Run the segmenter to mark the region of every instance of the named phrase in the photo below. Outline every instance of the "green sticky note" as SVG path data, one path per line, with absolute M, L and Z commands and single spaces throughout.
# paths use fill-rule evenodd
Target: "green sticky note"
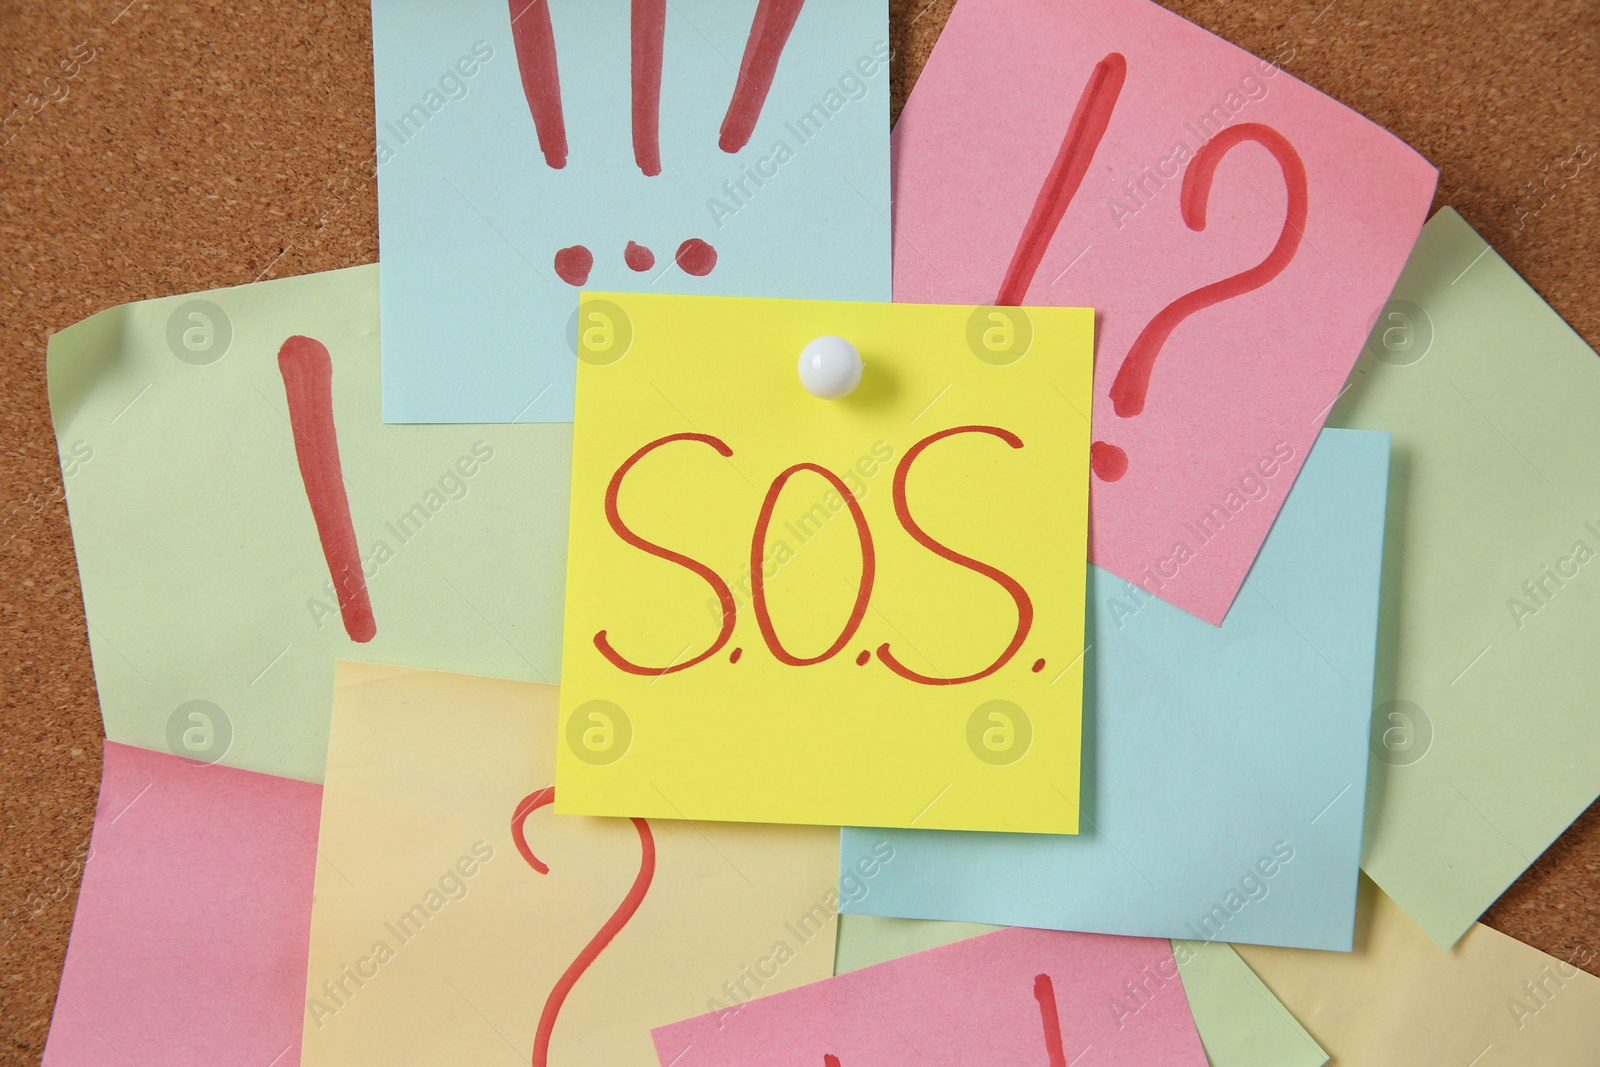
M 380 418 L 377 265 L 119 306 L 55 334 L 48 347 L 49 389 L 106 733 L 112 741 L 314 782 L 323 776 L 335 659 L 395 662 L 448 671 L 551 682 L 558 680 L 571 436 L 562 425 L 387 425 Z
M 1195 1023 L 1211 1067 L 1321 1067 L 1329 1058 L 1229 946 L 1219 942 L 1172 941 L 1172 946 Z M 834 973 L 842 974 L 896 958 L 1002 929 L 991 925 L 840 914 Z
M 1594 698 L 1600 686 L 1600 490 L 1600 359 L 1454 211 L 1446 208 L 1429 221 L 1327 424 L 1391 432 L 1392 447 L 1367 807 L 1364 869 L 1439 946 L 1449 947 L 1600 792 L 1600 721 Z
M 1174 954 L 1205 1051 L 1212 1067 L 1322 1067 L 1330 1057 L 1256 975 L 1231 946 L 1218 942 L 1173 940 Z

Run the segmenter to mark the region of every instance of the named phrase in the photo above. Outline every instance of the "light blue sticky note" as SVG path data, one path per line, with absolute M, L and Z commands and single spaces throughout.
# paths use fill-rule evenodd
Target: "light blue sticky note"
M 579 289 L 883 301 L 890 300 L 889 54 L 886 0 L 813 0 L 802 4 L 784 40 L 786 0 L 689 0 L 633 5 L 626 0 L 373 0 L 385 422 L 568 422 L 572 420 Z M 660 12 L 659 110 L 635 109 L 634 7 Z M 714 248 L 715 265 L 698 276 L 678 249 L 692 239 Z M 593 266 L 576 285 L 582 253 L 565 256 L 566 281 L 556 267 L 558 251 L 586 248 Z M 741 84 L 747 93 L 732 110 L 755 117 L 745 144 L 729 109 Z M 651 86 L 649 34 L 640 30 L 642 86 Z M 657 135 L 635 135 L 636 118 L 657 114 Z M 770 86 L 756 113 L 763 68 L 771 71 Z M 659 173 L 647 175 L 651 144 L 659 148 Z M 554 55 L 557 89 L 550 89 L 548 58 Z
M 1384 432 L 1323 430 L 1222 627 L 1212 626 L 1091 566 L 1085 679 L 1082 831 L 1077 837 L 846 828 L 840 868 L 849 872 L 876 842 L 890 841 L 896 860 L 881 867 L 869 895 L 843 909 L 856 913 L 1348 951 L 1351 945 L 1363 818 L 1389 448 Z

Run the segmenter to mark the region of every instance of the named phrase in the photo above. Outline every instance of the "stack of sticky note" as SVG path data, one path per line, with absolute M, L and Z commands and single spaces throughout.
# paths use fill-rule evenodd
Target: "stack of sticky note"
M 1437 171 L 1392 135 L 1279 69 L 1144 0 L 960 0 L 890 137 L 887 15 L 882 0 L 558 4 L 373 0 L 382 264 L 112 308 L 52 337 L 48 374 L 107 740 L 95 830 L 45 1062 L 65 1064 L 979 1064 L 1600 1063 L 1598 961 L 1548 957 L 1473 922 L 1600 792 L 1600 723 L 1587 709 L 1600 599 L 1600 476 L 1592 471 L 1600 361 L 1449 207 L 1427 219 Z

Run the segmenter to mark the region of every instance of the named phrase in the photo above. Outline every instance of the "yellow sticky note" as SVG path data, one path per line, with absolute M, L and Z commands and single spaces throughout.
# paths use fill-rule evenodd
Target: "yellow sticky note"
M 1582 945 L 1566 959 L 1553 957 L 1479 923 L 1448 950 L 1440 949 L 1400 907 L 1363 876 L 1358 894 L 1356 950 L 1342 953 L 1248 945 L 1235 946 L 1240 956 L 1331 1056 L 1334 1067 L 1489 1067 L 1600 1064 L 1600 979 L 1581 970 L 1593 961 L 1595 949 Z
M 563 664 L 557 810 L 590 814 L 1051 833 L 1077 832 L 1093 315 L 1089 309 L 934 306 L 584 293 L 576 317 L 579 352 Z M 806 343 L 831 334 L 851 341 L 865 364 L 859 387 L 843 399 L 821 400 L 801 386 L 796 361 Z
M 657 1067 L 649 1028 L 830 976 L 838 901 L 837 833 L 814 827 L 734 825 L 560 816 L 549 805 L 558 697 L 554 686 L 365 664 L 339 663 L 337 671 L 312 914 L 302 1061 L 308 1067 L 545 1063 Z M 871 891 L 870 877 L 844 883 L 853 900 Z

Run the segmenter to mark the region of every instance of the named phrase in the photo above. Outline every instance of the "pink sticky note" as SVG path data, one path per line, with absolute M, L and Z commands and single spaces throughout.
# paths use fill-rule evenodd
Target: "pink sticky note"
M 1213 623 L 1221 623 L 1411 249 L 1431 203 L 1438 171 L 1394 136 L 1273 65 L 1293 61 L 1292 43 L 1263 61 L 1145 0 L 965 0 L 956 7 L 894 130 L 895 200 L 894 293 L 896 301 L 1093 306 L 1097 310 L 1090 561 Z M 1026 342 L 1025 312 L 998 310 L 972 340 L 1013 357 Z M 1091 415 L 1048 395 L 1067 419 Z
M 226 1063 L 292 1067 L 299 1059 L 321 787 L 106 742 L 100 797 L 64 971 L 43 1060 L 44 1067 L 211 1067 Z
M 660 1064 L 676 1067 L 911 1067 L 1008 1064 L 1065 1067 L 1092 1049 L 1091 1062 L 1101 1067 L 1206 1067 L 1206 1061 L 1169 941 L 1011 928 L 898 959 L 652 1030 Z

